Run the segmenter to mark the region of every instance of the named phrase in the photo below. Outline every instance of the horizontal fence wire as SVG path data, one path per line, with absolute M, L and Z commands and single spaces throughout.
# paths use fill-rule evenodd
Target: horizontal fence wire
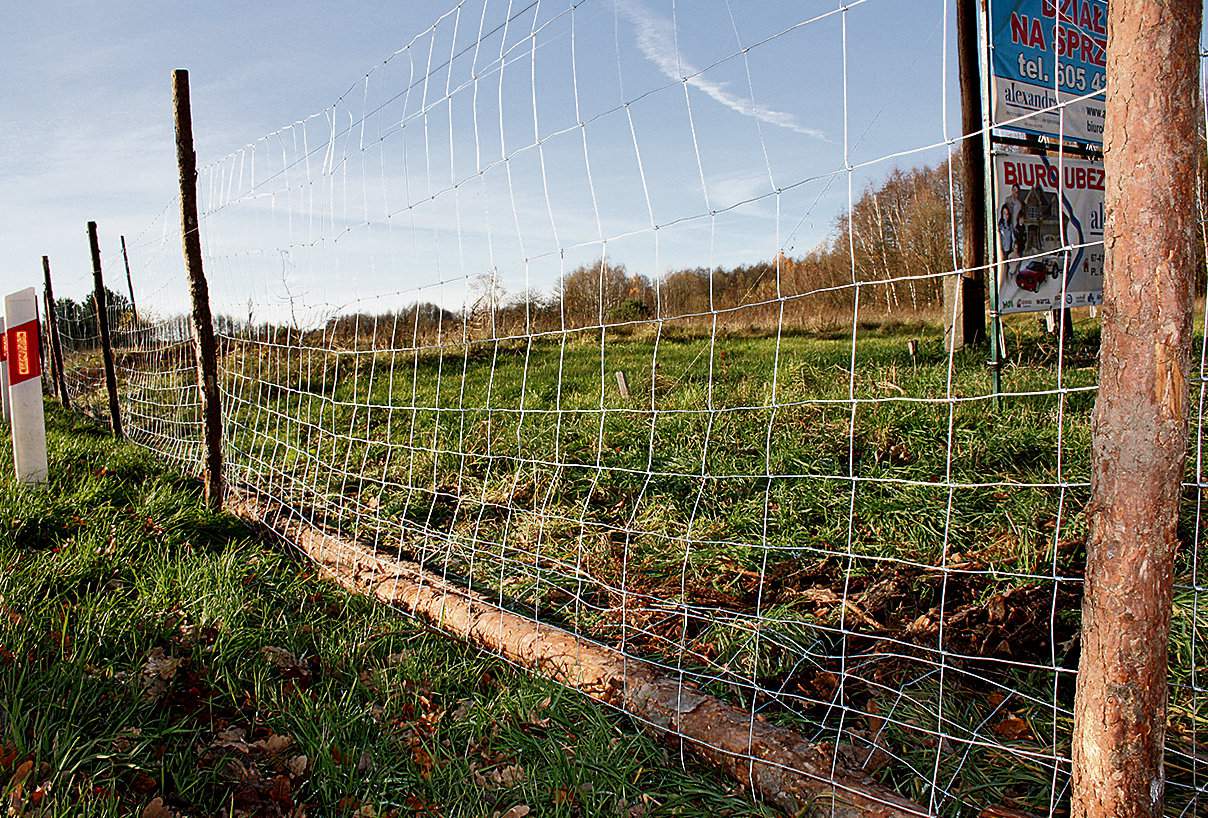
M 712 693 L 757 718 L 792 727 L 830 753 L 833 768 L 861 771 L 934 815 L 976 815 L 994 806 L 1047 816 L 1069 812 L 1070 742 L 1090 472 L 1090 415 L 1096 392 L 1097 318 L 1082 313 L 1050 335 L 1025 316 L 1005 322 L 1008 361 L 997 393 L 982 353 L 951 343 L 955 290 L 963 277 L 960 145 L 959 106 L 953 2 L 737 3 L 686 4 L 648 0 L 462 0 L 348 87 L 334 103 L 203 167 L 198 178 L 205 266 L 214 305 L 228 481 L 289 516 L 419 566 L 526 616 L 660 669 L 682 687 Z M 123 421 L 129 437 L 191 474 L 201 470 L 200 402 L 173 202 L 130 244 L 140 314 L 122 296 L 108 299 Z M 1187 816 L 1203 812 L 1204 634 L 1199 557 L 1207 348 L 1201 337 L 1171 641 L 1166 813 Z M 76 408 L 107 417 L 92 302 L 65 299 L 58 306 L 68 391 Z M 1100 243 L 1063 241 L 1042 255 L 1062 261 Z

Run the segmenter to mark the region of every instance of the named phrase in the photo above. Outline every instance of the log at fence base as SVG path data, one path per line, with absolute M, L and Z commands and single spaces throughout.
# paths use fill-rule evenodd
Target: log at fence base
M 495 652 L 520 665 L 683 738 L 691 751 L 759 793 L 766 801 L 793 815 L 825 815 L 831 818 L 902 818 L 929 815 L 928 810 L 899 796 L 856 771 L 834 768 L 834 745 L 808 742 L 792 731 L 757 717 L 752 725 L 750 713 L 665 676 L 650 664 L 501 608 L 482 595 L 457 586 L 415 564 L 384 556 L 367 547 L 335 536 L 243 492 L 229 489 L 227 509 L 249 522 L 264 526 L 299 548 L 342 586 L 401 608 L 445 632 Z

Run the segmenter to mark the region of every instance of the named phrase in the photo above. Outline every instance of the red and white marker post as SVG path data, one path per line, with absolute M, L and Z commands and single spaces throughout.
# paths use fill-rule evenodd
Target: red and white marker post
M 38 322 L 38 299 L 35 289 L 31 287 L 6 296 L 4 300 L 8 398 L 16 475 L 18 481 L 26 483 L 45 483 L 48 477 L 47 448 L 42 393 Z
M 0 315 L 0 405 L 2 409 L 3 419 L 6 424 L 11 422 L 7 369 L 7 337 L 4 331 L 5 325 L 4 318 Z

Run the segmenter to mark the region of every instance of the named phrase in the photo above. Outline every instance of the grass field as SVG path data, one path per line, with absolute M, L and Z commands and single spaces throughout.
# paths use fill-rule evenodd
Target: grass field
M 765 815 L 711 774 L 680 769 L 678 751 L 634 733 L 625 720 L 603 711 L 576 694 L 511 669 L 317 577 L 305 561 L 259 541 L 237 519 L 204 511 L 196 483 L 167 471 L 145 451 L 109 440 L 96 426 L 55 412 L 49 416 L 52 483 L 47 488 L 24 488 L 0 477 L 0 562 L 0 783 L 10 815 L 47 816 L 389 815 L 521 816 L 526 805 L 534 815 Z M 10 455 L 0 450 L 0 473 L 11 474 Z
M 940 807 L 951 814 L 1003 803 L 1047 812 L 1055 788 L 1060 802 L 1067 772 L 1052 760 L 1067 753 L 1084 539 L 1097 330 L 1085 325 L 1062 350 L 1021 321 L 1009 324 L 1011 353 L 999 402 L 980 354 L 960 351 L 951 362 L 934 326 L 860 326 L 854 359 L 849 326 L 829 333 L 703 337 L 668 326 L 660 336 L 618 330 L 406 350 L 409 338 L 387 332 L 334 351 L 320 336 L 271 331 L 250 339 L 226 338 L 222 360 L 229 455 L 237 480 L 325 524 L 496 595 L 501 603 L 666 665 L 717 693 L 820 738 L 837 737 L 884 781 L 926 804 L 931 779 L 941 782 Z M 1205 615 L 1196 598 L 1193 548 L 1182 551 L 1172 659 L 1171 804 L 1176 814 L 1196 730 L 1208 725 L 1208 707 L 1189 682 L 1203 668 Z M 179 352 L 126 353 L 127 400 L 143 413 L 133 435 L 160 452 L 195 459 L 195 406 L 179 404 L 193 376 L 187 365 L 164 365 Z M 1189 491 L 1181 536 L 1192 545 L 1196 506 Z M 922 340 L 916 358 L 906 348 L 910 337 Z M 625 372 L 628 398 L 614 379 Z

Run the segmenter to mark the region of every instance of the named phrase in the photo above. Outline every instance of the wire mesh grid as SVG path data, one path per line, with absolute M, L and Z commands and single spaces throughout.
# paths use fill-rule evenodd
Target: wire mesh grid
M 858 769 L 917 803 L 920 814 L 973 815 L 995 806 L 1054 816 L 1068 812 L 1069 756 L 1097 341 L 1093 317 L 1044 336 L 1026 319 L 1005 322 L 1009 361 L 998 393 L 980 354 L 950 343 L 962 266 L 959 144 L 958 106 L 952 2 L 899 5 L 886 2 L 740 3 L 467 0 L 456 4 L 323 109 L 204 167 L 199 178 L 205 263 L 215 307 L 228 479 L 295 518 L 421 566 L 545 625 L 556 626 L 744 708 L 749 717 L 789 725 L 830 753 L 832 770 Z M 194 355 L 180 298 L 184 280 L 164 213 L 131 250 L 146 259 L 137 280 L 167 282 L 139 300 L 143 313 L 110 303 L 122 407 L 129 436 L 194 473 L 199 469 L 201 432 Z M 1203 724 L 1200 522 L 1206 348 L 1201 345 L 1171 650 L 1167 813 L 1200 814 L 1204 784 L 1197 728 Z M 60 311 L 69 393 L 82 409 L 102 395 L 94 326 Z M 901 55 L 902 85 L 931 100 L 923 106 L 868 65 L 871 48 Z M 1097 245 L 1061 237 L 1054 259 Z M 1061 14 L 1046 23 L 1057 37 L 1082 24 Z M 1061 194 L 1067 155 L 1051 150 Z M 1048 110 L 1063 118 L 1068 96 Z

